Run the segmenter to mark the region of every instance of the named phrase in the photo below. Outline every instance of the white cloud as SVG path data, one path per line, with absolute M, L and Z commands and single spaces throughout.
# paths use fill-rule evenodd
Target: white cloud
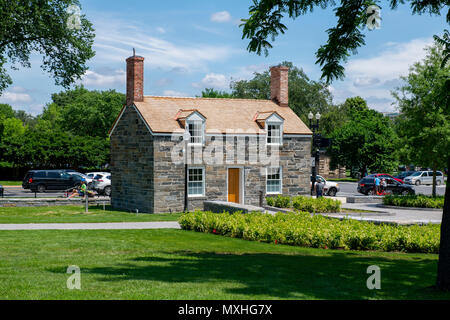
M 102 74 L 94 71 L 88 70 L 83 77 L 81 83 L 86 86 L 104 87 L 108 87 L 121 84 L 125 84 L 126 78 L 126 74 L 124 70 L 116 70 L 111 74 Z
M 191 72 L 196 71 L 205 71 L 207 63 L 212 62 L 223 61 L 230 57 L 237 50 L 232 48 L 227 45 L 215 45 L 198 43 L 198 41 L 173 43 L 149 34 L 137 27 L 133 26 L 129 26 L 129 22 L 117 21 L 112 25 L 108 22 L 97 21 L 96 26 L 96 40 L 94 46 L 97 53 L 93 60 L 104 63 L 107 61 L 113 63 L 124 62 L 125 58 L 132 54 L 132 48 L 136 48 L 136 54 L 146 58 L 145 66 L 164 70 L 181 69 Z
M 357 77 L 353 83 L 355 87 L 364 87 L 374 85 L 380 82 L 381 81 L 377 78 L 365 77 Z
M 0 97 L 0 103 L 6 103 L 10 104 L 15 105 L 23 103 L 29 103 L 33 100 L 29 94 L 25 93 L 25 89 L 24 89 L 20 87 L 14 87 L 6 91 L 4 91 Z
M 366 58 L 359 58 L 351 60 L 346 66 L 346 77 L 344 81 L 339 83 L 335 83 L 331 91 L 337 104 L 343 102 L 346 98 L 354 96 L 360 96 L 367 100 L 370 107 L 380 111 L 393 111 L 395 107 L 392 103 L 395 102 L 390 92 L 400 84 L 400 77 L 408 74 L 410 66 L 417 62 L 422 60 L 426 55 L 425 47 L 432 44 L 432 38 L 428 39 L 414 39 L 410 41 L 401 43 L 395 42 L 390 42 L 386 43 L 381 46 L 382 50 L 374 56 Z
M 172 90 L 164 90 L 163 93 L 164 96 L 181 97 L 186 97 L 188 96 L 184 93 Z
M 231 21 L 231 16 L 229 12 L 227 11 L 220 11 L 222 12 L 217 12 L 211 15 L 211 21 L 216 22 L 227 22 Z
M 391 80 L 407 74 L 410 66 L 414 63 L 424 58 L 426 54 L 424 50 L 425 47 L 432 44 L 432 39 L 416 39 L 405 43 L 389 43 L 389 48 L 381 52 L 377 55 L 373 57 L 364 59 L 355 59 L 349 62 L 346 68 L 347 74 L 351 77 L 367 77 L 378 78 L 382 81 Z
M 201 82 L 191 84 L 195 87 L 200 88 L 208 88 L 225 89 L 229 87 L 230 80 L 224 75 L 223 74 L 209 73 L 201 80 Z
M 166 33 L 166 30 L 164 28 L 160 27 L 159 26 L 156 30 L 160 33 L 162 34 Z

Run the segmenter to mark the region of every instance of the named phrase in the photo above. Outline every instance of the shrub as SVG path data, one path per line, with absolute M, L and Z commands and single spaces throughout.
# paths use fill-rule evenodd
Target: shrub
M 182 229 L 215 234 L 248 240 L 308 247 L 337 249 L 393 251 L 432 253 L 438 253 L 440 237 L 440 225 L 414 226 L 376 225 L 371 223 L 347 219 L 341 221 L 318 215 L 311 216 L 311 214 L 303 212 L 271 215 L 260 213 L 250 213 L 246 214 L 238 213 L 231 214 L 227 213 L 218 214 L 210 212 L 195 211 L 197 212 L 186 213 L 181 216 L 179 221 Z
M 383 198 L 383 202 L 385 205 L 398 206 L 410 207 L 431 208 L 444 208 L 444 196 L 438 196 L 434 198 L 432 196 L 418 195 L 408 195 L 404 196 L 396 195 L 388 195 Z
M 303 196 L 291 197 L 278 195 L 277 197 L 267 197 L 266 199 L 267 205 L 276 207 L 281 208 L 289 208 L 293 207 L 297 210 L 306 212 L 315 213 L 321 213 L 340 212 L 341 201 L 325 198 L 314 198 Z
M 297 210 L 312 213 L 321 213 L 340 212 L 341 201 L 340 201 L 322 197 L 318 198 L 314 198 L 302 196 L 298 196 L 293 198 L 293 207 Z

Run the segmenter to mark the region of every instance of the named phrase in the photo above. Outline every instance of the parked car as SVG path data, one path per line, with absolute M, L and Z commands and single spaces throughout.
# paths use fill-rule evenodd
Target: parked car
M 385 178 L 387 183 L 386 192 L 388 194 L 415 195 L 415 189 L 411 186 L 401 183 L 396 180 L 392 178 Z M 375 177 L 366 176 L 366 177 L 362 179 L 358 182 L 357 191 L 360 193 L 367 195 L 374 195 L 375 193 L 374 189 L 375 183 Z
M 319 175 L 316 175 L 316 179 L 319 181 L 321 181 L 325 184 L 323 192 L 324 195 L 332 196 L 336 196 L 337 192 L 341 191 L 340 190 L 339 184 L 335 182 L 327 181 L 326 179 Z M 310 187 L 311 187 L 312 180 L 312 176 L 310 176 L 311 180 Z
M 93 180 L 93 178 L 91 178 L 84 174 L 79 172 L 74 172 L 70 171 L 72 172 L 66 172 L 70 175 L 74 175 L 78 176 L 82 179 L 85 179 L 88 188 L 91 188 Z
M 80 186 L 82 178 L 76 175 L 71 175 L 63 170 L 31 170 L 27 172 L 27 173 L 23 181 L 22 186 L 25 189 L 29 189 L 34 192 L 44 192 L 47 190 L 66 190 Z
M 107 173 L 103 174 L 99 174 L 94 177 L 93 185 L 93 189 L 99 193 L 99 194 L 103 194 L 107 196 L 111 196 L 111 175 L 110 173 Z
M 433 182 L 433 171 L 417 171 L 412 175 L 404 179 L 404 182 L 408 184 L 414 184 L 418 186 L 418 185 L 425 184 L 430 184 L 430 186 Z M 437 170 L 436 175 L 436 184 L 439 185 L 444 184 L 444 176 L 442 172 Z
M 365 177 L 377 177 L 381 179 L 383 178 L 387 179 L 387 178 L 396 180 L 397 181 L 401 183 L 404 183 L 402 179 L 396 178 L 391 175 L 383 173 L 374 173 L 376 174 L 371 174 Z
M 416 172 L 417 171 L 403 171 L 398 174 L 399 175 L 397 175 L 393 177 L 399 179 L 403 181 L 406 177 L 410 176 Z
M 98 175 L 104 176 L 106 175 L 110 175 L 110 173 L 108 172 L 89 172 L 85 174 L 90 180 L 91 178 L 91 184 L 88 183 L 88 188 L 93 189 L 94 185 L 94 178 Z

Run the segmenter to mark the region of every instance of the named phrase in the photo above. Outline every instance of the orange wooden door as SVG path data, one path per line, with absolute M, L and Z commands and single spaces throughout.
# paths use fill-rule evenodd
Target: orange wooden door
M 240 201 L 239 197 L 240 191 L 240 185 L 239 172 L 240 174 L 239 168 L 229 168 L 228 171 L 228 201 L 231 202 L 239 203 Z

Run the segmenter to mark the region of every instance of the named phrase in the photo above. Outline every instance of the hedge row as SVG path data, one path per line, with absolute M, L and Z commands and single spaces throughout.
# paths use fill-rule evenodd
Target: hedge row
M 398 206 L 409 207 L 432 208 L 444 208 L 444 196 L 438 196 L 434 198 L 432 196 L 418 195 L 409 195 L 405 196 L 395 195 L 389 195 L 384 197 L 383 202 L 385 205 Z
M 318 198 L 315 198 L 303 196 L 297 196 L 292 198 L 287 196 L 282 196 L 278 195 L 277 197 L 270 197 L 266 198 L 267 205 L 282 208 L 293 208 L 297 210 L 306 212 L 315 213 L 329 213 L 340 212 L 341 205 L 340 201 L 322 197 Z
M 327 218 L 319 215 L 312 216 L 308 213 L 280 213 L 273 215 L 258 213 L 250 213 L 246 214 L 236 213 L 232 214 L 226 213 L 219 214 L 210 212 L 197 211 L 181 215 L 179 222 L 182 229 L 215 234 L 248 240 L 317 248 L 361 250 L 395 251 L 429 253 L 438 253 L 440 237 L 440 225 L 412 226 L 379 225 L 349 219 L 339 220 Z

